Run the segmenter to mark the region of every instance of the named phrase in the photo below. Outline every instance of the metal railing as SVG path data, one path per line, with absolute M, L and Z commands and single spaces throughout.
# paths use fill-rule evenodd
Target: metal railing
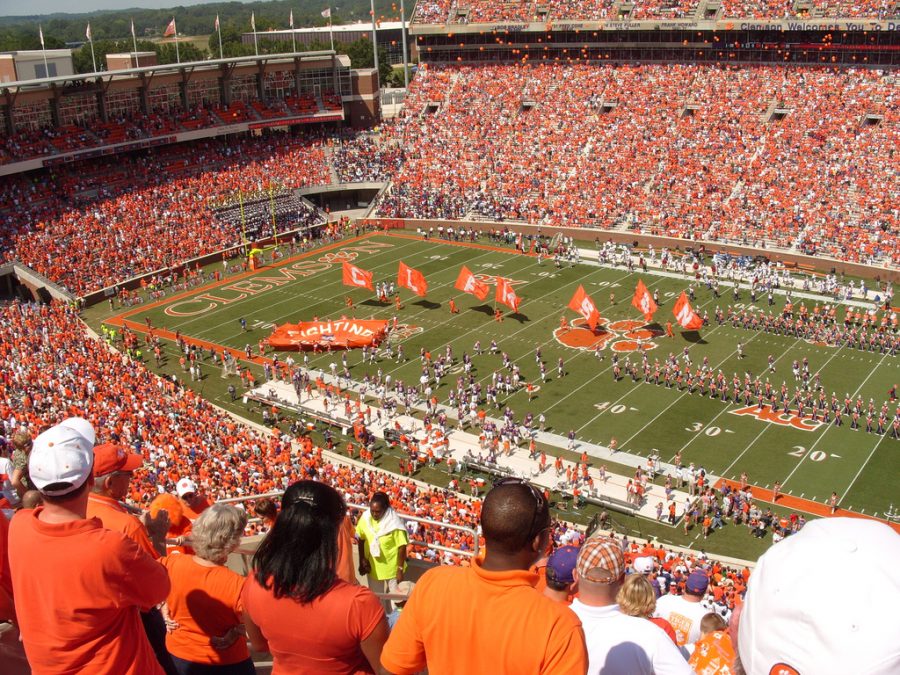
M 479 557 L 479 544 L 478 533 L 474 528 L 430 519 L 403 513 L 397 511 L 397 515 L 405 522 L 414 522 L 424 526 L 448 529 L 458 531 L 470 536 L 473 543 L 473 550 L 443 546 L 410 536 L 410 543 L 419 546 L 441 553 L 448 553 L 472 558 Z M 283 490 L 265 493 L 217 500 L 217 503 L 234 504 L 239 504 L 264 498 L 279 498 L 284 494 Z M 235 552 L 242 556 L 245 574 L 249 569 L 249 560 L 254 552 L 242 546 Z M 369 506 L 347 502 L 348 509 L 358 512 L 364 512 Z M 248 522 L 260 522 L 259 518 L 250 518 Z

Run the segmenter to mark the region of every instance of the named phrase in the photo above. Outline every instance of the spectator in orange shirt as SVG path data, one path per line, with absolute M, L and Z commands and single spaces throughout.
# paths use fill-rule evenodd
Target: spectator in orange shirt
M 93 488 L 88 497 L 87 518 L 99 518 L 105 528 L 121 533 L 136 543 L 139 548 L 156 560 L 166 553 L 165 537 L 169 525 L 167 512 L 161 510 L 154 519 L 146 513 L 142 520 L 131 513 L 124 505 L 134 471 L 143 465 L 143 456 L 133 453 L 128 453 L 121 445 L 106 443 L 94 447 Z M 155 607 L 140 613 L 146 634 L 159 662 L 167 673 L 176 673 L 175 667 L 165 647 L 165 626 L 161 612 Z
M 34 672 L 85 672 L 114 675 L 158 675 L 163 673 L 140 623 L 139 609 L 151 607 L 162 601 L 170 589 L 166 570 L 123 534 L 104 529 L 99 519 L 86 519 L 88 495 L 93 485 L 93 443 L 74 430 L 58 424 L 36 438 L 29 460 L 29 477 L 44 497 L 44 505 L 32 511 L 21 511 L 10 526 L 10 563 L 18 620 L 27 656 Z
M 570 674 L 587 672 L 587 656 L 583 633 L 578 618 L 564 605 L 549 599 L 536 591 L 537 574 L 527 571 L 548 547 L 550 534 L 550 517 L 547 502 L 539 491 L 528 483 L 515 479 L 503 479 L 487 494 L 482 507 L 481 523 L 486 543 L 484 560 L 473 560 L 470 567 L 438 567 L 426 572 L 418 582 L 385 647 L 381 661 L 385 670 L 398 675 L 411 675 L 427 668 L 431 673 L 551 673 Z
M 340 673 L 353 674 L 378 672 L 381 652 L 388 633 L 387 619 L 376 595 L 363 586 L 349 584 L 338 576 L 336 569 L 339 552 L 338 536 L 346 513 L 345 501 L 334 488 L 315 481 L 301 480 L 291 485 L 284 493 L 281 508 L 273 528 L 261 544 L 254 558 L 254 570 L 247 580 L 242 594 L 247 632 L 254 650 L 273 654 L 273 672 L 296 673 Z
M 174 555 L 163 558 L 160 562 L 167 568 L 172 586 L 166 601 L 169 631 L 165 641 L 179 675 L 251 675 L 256 672 L 247 647 L 243 624 L 241 594 L 246 579 L 224 566 L 230 553 L 238 547 L 247 521 L 246 512 L 231 505 L 215 504 L 201 514 L 194 524 L 191 539 L 195 555 Z
M 176 485 L 176 493 L 183 505 L 183 513 L 191 522 L 195 521 L 204 510 L 210 506 L 209 502 L 203 495 L 199 494 L 195 483 L 190 479 L 185 477 L 180 479 Z

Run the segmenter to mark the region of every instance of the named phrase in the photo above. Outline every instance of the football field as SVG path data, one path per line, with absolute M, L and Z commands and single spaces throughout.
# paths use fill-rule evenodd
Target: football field
M 466 352 L 473 358 L 474 374 L 486 386 L 502 359 L 488 351 L 492 339 L 520 367 L 524 380 L 534 382 L 536 392 L 531 402 L 524 388 L 500 400 L 520 421 L 527 412 L 546 415 L 548 429 L 563 436 L 573 429 L 580 440 L 605 445 L 615 438 L 620 451 L 645 457 L 653 453 L 670 462 L 680 451 L 684 465 L 692 462 L 716 476 L 735 479 L 745 472 L 751 484 L 765 489 L 780 481 L 782 494 L 823 504 L 834 491 L 845 509 L 879 516 L 899 500 L 900 439 L 850 428 L 850 416 L 845 414 L 843 427 L 791 414 L 761 412 L 757 404 L 714 399 L 678 386 L 635 381 L 624 373 L 625 360 L 640 364 L 642 349 L 652 364 L 687 351 L 695 369 L 704 361 L 725 375 L 730 395 L 732 377 L 758 376 L 779 391 L 783 381 L 793 393 L 792 363 L 807 358 L 827 397 L 872 399 L 879 411 L 892 385 L 900 380 L 899 357 L 847 347 L 833 347 L 715 322 L 715 308 L 736 304 L 727 286 L 717 300 L 704 285 L 697 285 L 694 309 L 708 312 L 712 323 L 699 331 L 663 333 L 675 301 L 691 280 L 652 271 L 638 274 L 588 261 L 556 269 L 553 263 L 497 246 L 423 240 L 410 234 L 374 234 L 343 241 L 276 262 L 269 266 L 118 312 L 106 322 L 144 331 L 148 320 L 163 339 L 179 335 L 201 346 L 253 351 L 252 367 L 261 373 L 257 344 L 277 325 L 326 318 L 391 319 L 396 316 L 400 329 L 389 339 L 401 342 L 409 360 L 401 364 L 385 358 L 373 365 L 363 364 L 359 350 L 347 354 L 354 381 L 377 372 L 417 385 L 422 367 L 417 356 L 423 347 L 436 356 L 450 346 L 457 361 Z M 396 281 L 399 261 L 422 272 L 428 281 L 427 297 L 420 298 L 401 288 L 402 309 L 377 301 L 371 291 L 342 286 L 342 264 L 345 260 L 373 273 L 375 281 Z M 591 331 L 577 314 L 566 307 L 579 284 L 591 295 L 603 318 L 597 331 Z M 630 303 L 638 278 L 661 297 L 654 324 L 647 326 Z M 518 313 L 504 308 L 504 321 L 493 320 L 495 276 L 509 279 L 521 301 Z M 491 295 L 483 302 L 453 286 L 463 264 L 491 286 Z M 310 366 L 326 371 L 339 354 L 309 354 Z M 435 391 L 444 404 L 460 373 L 454 371 Z M 613 353 L 624 370 L 618 381 L 613 378 Z M 547 380 L 542 382 L 535 350 L 546 364 Z M 474 342 L 480 341 L 485 354 L 473 355 Z M 757 309 L 768 309 L 764 294 L 757 299 Z M 452 315 L 447 306 L 453 298 L 460 312 Z M 558 378 L 557 361 L 563 359 L 564 375 Z M 785 296 L 775 295 L 776 309 L 780 310 Z M 218 373 L 207 367 L 209 379 L 218 380 Z M 738 302 L 751 302 L 746 288 Z M 352 311 L 344 305 L 348 296 L 355 303 Z

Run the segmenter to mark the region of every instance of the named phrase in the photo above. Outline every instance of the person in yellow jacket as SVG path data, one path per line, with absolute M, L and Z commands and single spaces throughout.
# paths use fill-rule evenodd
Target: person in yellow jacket
M 360 518 L 356 527 L 359 551 L 359 573 L 369 576 L 369 587 L 376 592 L 395 592 L 398 584 L 404 578 L 409 540 L 407 532 L 401 519 L 391 507 L 388 495 L 380 491 L 374 493 L 367 509 Z

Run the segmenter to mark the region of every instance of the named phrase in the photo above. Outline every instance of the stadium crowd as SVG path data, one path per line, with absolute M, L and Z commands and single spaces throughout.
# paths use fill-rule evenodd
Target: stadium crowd
M 871 70 L 762 67 L 745 68 L 687 65 L 628 65 L 598 68 L 586 65 L 511 65 L 430 67 L 418 73 L 401 120 L 384 128 L 385 139 L 401 141 L 406 156 L 379 208 L 383 215 L 416 218 L 457 218 L 476 214 L 500 220 L 519 219 L 549 225 L 588 225 L 610 228 L 626 227 L 652 234 L 798 249 L 806 253 L 877 264 L 899 261 L 897 212 L 888 198 L 894 178 L 890 149 L 895 142 L 897 112 L 888 74 Z M 882 115 L 881 124 L 864 125 L 866 114 Z
M 44 177 L 18 176 L 5 181 L 0 191 L 0 229 L 3 233 L 2 254 L 6 260 L 17 259 L 78 295 L 115 284 L 134 275 L 173 266 L 202 254 L 214 252 L 241 241 L 241 228 L 216 218 L 209 204 L 234 199 L 238 191 L 255 192 L 330 182 L 323 141 L 312 137 L 299 137 L 206 141 L 169 147 L 153 154 L 82 163 L 75 168 L 61 168 Z
M 702 5 L 698 0 L 636 0 L 630 15 L 623 16 L 616 13 L 616 4 L 611 0 L 591 0 L 587 2 L 573 2 L 569 0 L 550 0 L 546 2 L 504 3 L 493 3 L 486 0 L 463 0 L 459 2 L 448 0 L 431 0 L 417 4 L 412 21 L 425 24 L 559 21 L 649 20 L 693 19 Z M 717 18 L 786 19 L 808 18 L 815 16 L 834 18 L 854 18 L 859 17 L 889 19 L 897 16 L 897 6 L 889 0 L 814 0 L 808 8 L 798 9 L 791 0 L 755 0 L 751 2 L 739 2 L 724 0 Z

